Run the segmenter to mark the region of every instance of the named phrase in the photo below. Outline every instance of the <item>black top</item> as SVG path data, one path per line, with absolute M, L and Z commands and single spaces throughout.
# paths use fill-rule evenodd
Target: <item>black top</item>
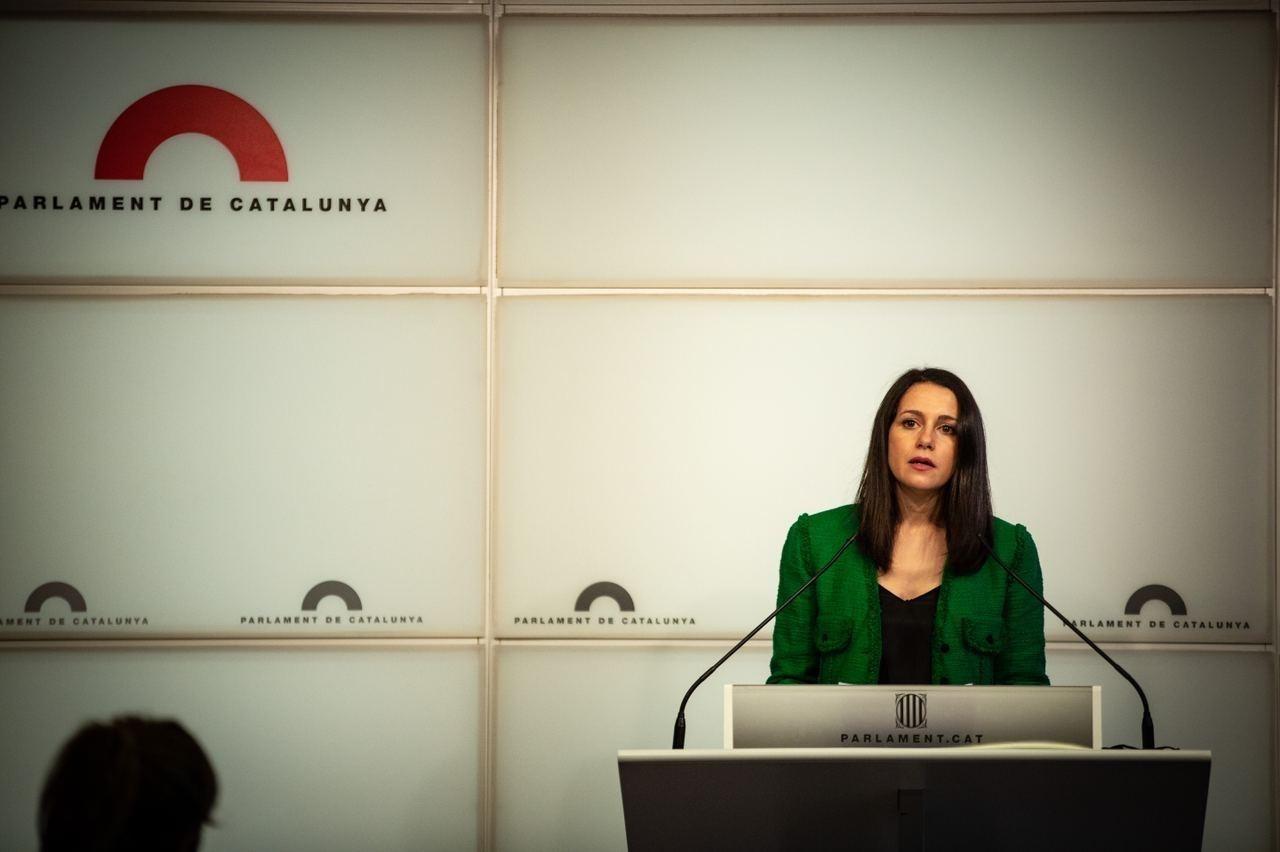
M 879 590 L 882 627 L 882 650 L 879 679 L 879 684 L 928 684 L 932 682 L 932 641 L 935 617 L 940 586 L 911 600 L 904 601 L 880 585 Z

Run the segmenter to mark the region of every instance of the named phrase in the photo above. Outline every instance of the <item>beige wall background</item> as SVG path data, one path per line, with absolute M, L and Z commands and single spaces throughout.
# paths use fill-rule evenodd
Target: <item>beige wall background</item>
M 268 3 L 168 7 L 157 17 L 94 3 L 103 16 L 6 14 L 0 29 L 0 345 L 0 735 L 12 785 L 0 808 L 12 848 L 32 848 L 38 786 L 59 743 L 83 720 L 134 711 L 183 718 L 211 751 L 224 791 L 207 849 L 624 849 L 615 751 L 665 747 L 683 689 L 771 607 L 781 540 L 795 515 L 852 501 L 875 406 L 894 376 L 914 364 L 946 365 L 968 380 L 986 415 L 997 513 L 1036 535 L 1051 600 L 1091 628 L 1149 690 L 1160 743 L 1215 752 L 1205 849 L 1272 849 L 1276 826 L 1275 14 L 1265 8 L 1170 4 L 1144 14 L 1119 1 L 1102 9 L 1064 4 L 710 7 L 310 4 L 297 16 Z M 93 181 L 93 155 L 113 116 L 147 91 L 181 83 L 220 85 L 255 103 L 283 140 L 292 175 L 282 186 L 241 183 L 217 141 L 185 134 L 158 148 L 141 183 Z M 1053 681 L 1103 684 L 1105 742 L 1137 742 L 1139 713 L 1129 688 L 1056 624 L 1047 624 Z M 147 217 L 14 209 L 14 198 L 57 194 L 211 195 L 216 209 L 198 219 L 167 204 Z M 231 196 L 307 196 L 370 191 L 392 201 L 386 217 L 249 218 L 228 208 Z M 769 643 L 761 637 L 703 687 L 689 706 L 690 747 L 721 743 L 721 684 L 764 679 Z M 56 580 L 84 595 L 84 613 L 57 597 L 26 613 L 28 595 Z M 1185 614 L 1154 600 L 1127 614 L 1129 596 L 1142 586 L 1165 585 L 1185 602 Z M 301 602 L 322 581 L 344 582 L 360 602 Z

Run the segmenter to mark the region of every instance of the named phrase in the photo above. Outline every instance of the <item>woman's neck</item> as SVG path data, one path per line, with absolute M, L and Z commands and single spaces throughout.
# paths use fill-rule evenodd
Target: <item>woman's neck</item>
M 919 491 L 903 488 L 900 484 L 897 489 L 898 525 L 902 527 L 939 527 L 940 491 Z

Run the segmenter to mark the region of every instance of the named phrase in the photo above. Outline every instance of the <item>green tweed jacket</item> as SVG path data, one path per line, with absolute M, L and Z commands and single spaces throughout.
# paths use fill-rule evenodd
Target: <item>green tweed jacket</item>
M 989 557 L 977 573 L 958 577 L 946 566 L 937 602 L 932 654 L 932 681 L 937 684 L 1046 684 L 1042 606 Z M 877 684 L 881 657 L 881 616 L 876 568 L 855 542 L 815 584 L 776 618 L 769 683 Z M 790 529 L 782 552 L 778 598 L 780 604 L 825 564 L 857 527 L 859 509 L 855 504 L 800 517 Z M 993 546 L 1002 559 L 1038 592 L 1043 588 L 1036 547 L 1025 527 L 996 519 Z

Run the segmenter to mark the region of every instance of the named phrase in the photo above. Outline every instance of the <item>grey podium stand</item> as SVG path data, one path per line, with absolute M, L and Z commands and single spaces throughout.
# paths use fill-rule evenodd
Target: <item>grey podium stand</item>
M 778 748 L 718 750 L 623 750 L 618 756 L 628 846 L 631 852 L 697 850 L 1061 850 L 1199 850 L 1202 842 L 1211 756 L 1207 751 L 1125 751 L 1073 749 L 955 747 L 934 749 Z

